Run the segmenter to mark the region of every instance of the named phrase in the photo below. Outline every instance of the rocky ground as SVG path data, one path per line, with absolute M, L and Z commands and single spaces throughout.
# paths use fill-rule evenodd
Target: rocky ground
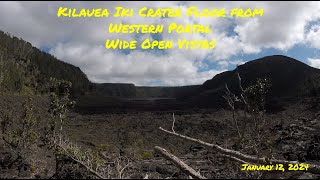
M 319 176 L 302 172 L 279 173 L 269 172 L 248 172 L 240 170 L 241 164 L 224 157 L 211 150 L 201 146 L 184 141 L 168 135 L 158 129 L 160 126 L 170 130 L 172 126 L 172 113 L 175 113 L 175 131 L 180 133 L 228 148 L 236 148 L 235 140 L 236 134 L 234 127 L 230 126 L 230 111 L 224 110 L 196 109 L 198 110 L 185 110 L 133 112 L 111 112 L 95 114 L 82 114 L 78 112 L 70 112 L 64 129 L 67 136 L 85 149 L 93 149 L 104 145 L 109 155 L 120 155 L 130 158 L 131 165 L 123 176 L 130 178 L 189 178 L 170 162 L 164 159 L 154 152 L 154 146 L 161 146 L 177 156 L 203 175 L 210 178 L 320 178 Z M 286 104 L 283 111 L 266 113 L 267 124 L 263 133 L 271 142 L 274 156 L 279 159 L 296 160 L 303 162 L 311 162 L 315 164 L 320 164 L 320 115 L 319 106 L 311 99 L 306 99 L 298 102 Z M 63 158 L 60 172 L 55 175 L 55 160 L 53 154 L 39 142 L 30 155 L 28 159 L 21 159 L 1 141 L 0 142 L 0 168 L 0 178 L 48 178 L 52 177 L 69 178 L 93 178 L 85 169 L 79 166 L 72 161 Z M 24 98 L 1 97 L 0 106 L 2 117 L 10 112 L 10 117 L 14 119 L 19 118 L 20 108 Z M 35 100 L 35 112 L 39 117 L 39 133 L 42 127 L 46 125 L 48 102 L 46 98 L 40 97 Z

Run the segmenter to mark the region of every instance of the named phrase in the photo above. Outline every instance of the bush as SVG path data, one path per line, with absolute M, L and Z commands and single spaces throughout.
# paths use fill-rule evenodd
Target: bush
M 145 159 L 150 159 L 152 157 L 152 153 L 145 151 L 144 153 L 143 151 L 142 158 L 142 159 L 147 160 Z
M 109 149 L 109 145 L 107 144 L 99 144 L 97 148 L 99 152 L 100 151 L 107 151 Z

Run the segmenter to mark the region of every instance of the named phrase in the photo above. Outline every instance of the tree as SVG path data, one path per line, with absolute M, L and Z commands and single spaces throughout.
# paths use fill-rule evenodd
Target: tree
M 238 95 L 230 91 L 226 83 L 226 88 L 225 95 L 223 96 L 231 110 L 232 115 L 231 117 L 233 125 L 237 131 L 238 136 L 237 149 L 240 150 L 245 149 L 254 151 L 258 155 L 263 144 L 265 144 L 266 140 L 262 135 L 264 130 L 266 126 L 265 114 L 266 110 L 265 106 L 266 102 L 266 96 L 271 86 L 271 81 L 266 78 L 258 78 L 255 84 L 249 86 L 244 89 L 242 85 L 242 80 L 239 73 L 237 71 L 237 76 L 239 84 L 240 93 Z M 241 123 L 241 127 L 239 127 L 239 120 Z
M 55 145 L 57 143 L 57 139 L 59 140 L 57 144 L 62 144 L 63 129 L 63 125 L 66 118 L 66 116 L 69 110 L 69 108 L 74 107 L 76 101 L 72 101 L 69 96 L 70 96 L 70 89 L 72 86 L 71 82 L 63 80 L 58 80 L 54 78 L 50 78 L 51 87 L 50 88 L 50 107 L 49 111 L 52 116 L 51 122 L 50 124 L 50 128 L 52 131 L 52 137 Z M 59 128 L 58 132 L 57 133 L 58 126 Z
M 30 154 L 30 150 L 36 145 L 39 135 L 36 130 L 35 128 L 37 121 L 33 113 L 33 109 L 32 98 L 28 96 L 28 99 L 24 102 L 23 106 L 24 110 L 23 116 L 21 117 L 20 121 L 16 122 L 11 118 L 7 115 L 5 117 L 1 123 L 2 128 L 3 139 L 11 148 L 18 156 L 18 158 L 27 159 L 28 155 Z
M 68 140 L 63 134 L 63 126 L 66 119 L 69 108 L 74 107 L 75 103 L 74 101 L 70 99 L 70 90 L 72 86 L 71 82 L 64 80 L 59 80 L 51 77 L 50 82 L 51 85 L 50 90 L 50 107 L 49 111 L 52 117 L 51 122 L 49 126 L 49 132 L 51 135 L 49 140 L 54 146 L 54 151 L 56 158 L 56 172 L 60 171 L 61 162 L 63 163 L 63 158 L 68 158 L 76 162 L 83 167 L 87 169 L 90 173 L 99 178 L 105 179 L 106 178 L 117 178 L 121 179 L 127 177 L 125 170 L 131 165 L 130 161 L 128 158 L 121 156 L 115 158 L 113 166 L 107 163 L 108 156 L 99 150 L 90 150 L 84 151 L 77 145 Z

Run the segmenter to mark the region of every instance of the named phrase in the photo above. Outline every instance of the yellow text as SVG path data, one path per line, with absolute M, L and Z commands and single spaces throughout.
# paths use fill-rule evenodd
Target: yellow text
M 161 49 L 168 49 L 172 48 L 173 44 L 173 41 L 166 41 L 162 40 L 160 41 L 156 40 L 150 41 L 150 39 L 146 39 L 142 42 L 141 47 L 143 49 L 152 49 L 156 48 Z
M 244 18 L 248 17 L 263 16 L 264 10 L 262 9 L 256 9 L 256 8 L 252 10 L 250 9 L 252 8 L 249 8 L 245 10 L 244 10 L 241 8 L 233 8 L 230 12 L 230 16 L 232 17 L 234 16 Z
M 137 41 L 135 40 L 131 41 L 127 41 L 116 39 L 118 40 L 106 40 L 105 47 L 107 49 L 136 49 L 136 43 Z
M 96 8 L 98 9 L 83 9 L 77 10 L 76 8 L 72 8 L 60 7 L 59 8 L 57 12 L 57 17 L 92 17 L 108 17 L 109 15 L 108 9 Z
M 184 33 L 191 33 L 189 34 L 196 33 L 203 33 L 207 34 L 212 32 L 211 31 L 209 27 L 209 25 L 194 24 L 190 25 L 178 25 L 175 23 L 171 23 L 168 28 L 168 33 L 170 33 L 175 32 L 179 34 Z

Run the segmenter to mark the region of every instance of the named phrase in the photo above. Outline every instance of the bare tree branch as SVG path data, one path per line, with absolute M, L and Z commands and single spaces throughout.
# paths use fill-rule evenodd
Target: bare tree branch
M 176 132 L 174 130 L 175 123 L 175 120 L 174 113 L 173 114 L 173 119 L 172 128 L 172 132 Z
M 171 154 L 164 149 L 158 146 L 156 146 L 154 150 L 166 159 L 169 160 L 174 163 L 177 167 L 189 175 L 194 178 L 201 179 L 206 179 L 208 178 L 204 177 L 197 172 L 192 168 L 186 164 L 181 160 L 177 157 Z
M 83 162 L 75 158 L 70 154 L 69 154 L 68 150 L 61 146 L 59 146 L 63 151 L 64 149 L 64 151 L 69 158 L 70 158 L 84 167 L 91 173 L 101 179 L 105 179 L 105 177 L 104 177 L 96 171 L 94 170 Z
M 166 130 L 161 127 L 159 127 L 159 129 L 171 135 L 202 145 L 211 148 L 220 153 L 229 156 L 231 156 L 245 162 L 259 164 L 267 165 L 270 164 L 281 164 L 285 165 L 294 164 L 305 164 L 309 165 L 308 172 L 315 174 L 320 174 L 320 166 L 318 165 L 306 163 L 301 163 L 297 161 L 291 161 L 272 159 L 262 158 L 258 158 L 253 156 L 247 155 L 240 152 L 228 149 L 223 148 L 220 146 L 213 144 L 208 143 L 203 141 L 173 132 Z
M 231 93 L 231 91 L 229 89 L 227 84 L 225 84 L 226 88 L 226 96 L 223 96 L 223 98 L 227 101 L 229 106 L 232 110 L 232 118 L 234 125 L 236 128 L 238 135 L 241 140 L 242 136 L 240 132 L 237 120 L 235 116 L 235 104 L 238 98 L 234 95 L 236 94 Z

